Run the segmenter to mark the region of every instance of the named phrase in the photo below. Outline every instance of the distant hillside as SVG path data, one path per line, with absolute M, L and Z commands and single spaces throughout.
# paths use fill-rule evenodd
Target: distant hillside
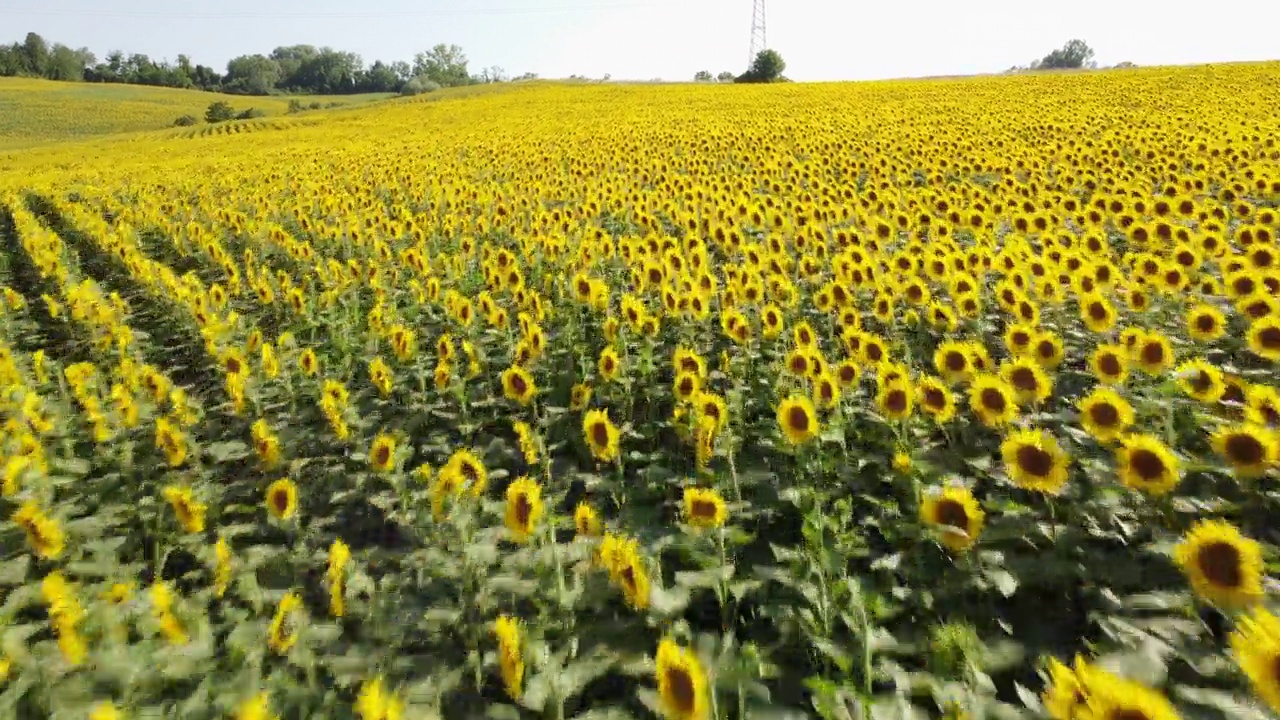
M 218 100 L 226 101 L 238 111 L 254 108 L 264 111 L 270 116 L 286 115 L 290 100 L 296 99 L 305 105 L 338 103 L 344 106 L 358 105 L 391 96 L 387 94 L 329 96 L 280 96 L 258 97 L 224 95 L 200 91 L 115 84 L 71 83 L 18 78 L 0 78 L 0 150 L 72 139 L 78 139 L 117 133 L 162 129 L 171 126 L 178 117 L 188 114 L 202 119 L 207 107 Z

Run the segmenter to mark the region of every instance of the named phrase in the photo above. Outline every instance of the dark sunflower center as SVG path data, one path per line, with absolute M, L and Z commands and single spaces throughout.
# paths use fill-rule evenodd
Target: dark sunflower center
M 923 397 L 925 405 L 931 408 L 938 409 L 943 408 L 946 403 L 946 396 L 940 389 L 931 387 L 924 390 Z
M 1164 361 L 1165 355 L 1164 348 L 1160 343 L 1145 343 L 1141 351 L 1141 356 L 1145 364 L 1154 365 L 1158 365 Z
M 1269 350 L 1280 350 L 1280 327 L 1268 327 L 1263 329 L 1257 334 L 1258 340 L 1262 347 Z
M 1032 445 L 1024 445 L 1017 450 L 1016 457 L 1019 468 L 1029 474 L 1039 477 L 1047 476 L 1053 468 L 1053 459 L 1051 455 L 1042 449 Z
M 691 504 L 690 510 L 693 517 L 703 519 L 708 519 L 713 518 L 716 514 L 716 507 L 713 502 L 705 499 L 696 499 Z
M 1012 337 L 1013 344 L 1018 347 L 1025 347 L 1029 344 L 1031 340 L 1030 336 L 1023 332 L 1015 332 Z
M 1242 465 L 1254 465 L 1260 463 L 1265 456 L 1266 449 L 1257 438 L 1250 434 L 1238 433 L 1230 436 L 1226 439 L 1224 448 L 1229 459 L 1233 464 Z
M 791 371 L 796 374 L 807 374 L 808 364 L 806 357 L 801 356 L 797 356 L 792 358 L 790 365 Z
M 1117 408 L 1110 403 L 1104 402 L 1091 406 L 1089 412 L 1091 420 L 1096 424 L 1102 427 L 1111 427 L 1117 424 L 1119 420 L 1119 412 Z
M 807 410 L 800 406 L 790 408 L 787 417 L 788 424 L 791 429 L 797 432 L 805 432 L 809 430 L 810 420 Z
M 849 366 L 844 366 L 839 369 L 839 378 L 842 382 L 847 384 L 852 382 L 855 378 L 855 369 Z
M 1057 350 L 1055 345 L 1048 341 L 1043 341 L 1037 345 L 1037 352 L 1041 358 L 1049 359 L 1055 357 Z
M 527 525 L 532 511 L 532 506 L 527 495 L 523 493 L 518 493 L 515 498 L 514 503 L 515 516 L 517 523 L 523 526 Z
M 389 447 L 384 444 L 375 449 L 374 458 L 377 465 L 386 465 L 389 461 L 391 451 Z
M 237 358 L 229 357 L 226 362 L 226 371 L 230 374 L 239 374 L 242 368 L 241 364 Z
M 1211 389 L 1213 385 L 1212 377 L 1208 373 L 1201 371 L 1196 374 L 1191 380 L 1191 385 L 1194 390 L 1199 393 L 1204 393 Z
M 693 712 L 696 704 L 696 694 L 693 680 L 685 668 L 679 667 L 674 667 L 667 670 L 667 683 L 670 690 L 672 703 L 677 707 L 682 716 Z
M 682 397 L 686 397 L 692 394 L 693 390 L 693 382 L 691 378 L 686 377 L 681 380 L 679 387 L 679 392 Z
M 954 500 L 947 499 L 939 501 L 936 510 L 936 520 L 938 524 L 959 528 L 967 531 L 969 518 L 963 504 Z
M 965 370 L 967 366 L 967 359 L 962 353 L 956 352 L 949 352 L 945 359 L 945 366 L 949 371 L 958 372 Z
M 879 345 L 873 344 L 869 344 L 866 349 L 867 358 L 873 362 L 879 362 L 883 357 L 883 350 Z
M 594 444 L 600 447 L 604 447 L 608 445 L 609 435 L 607 426 L 602 422 L 597 422 L 591 426 L 591 437 Z
M 1017 367 L 1012 371 L 1011 376 L 1012 384 L 1019 390 L 1025 392 L 1034 392 L 1038 387 L 1038 383 L 1035 374 L 1030 368 L 1022 367 Z
M 528 386 L 523 377 L 518 374 L 513 374 L 511 380 L 511 386 L 514 393 L 518 395 L 524 395 L 527 390 Z
M 288 508 L 288 495 L 286 490 L 282 489 L 277 489 L 272 492 L 271 503 L 273 508 L 277 514 L 284 514 Z
M 1197 555 L 1197 562 L 1204 576 L 1215 586 L 1230 588 L 1239 587 L 1243 581 L 1240 551 L 1233 545 L 1226 542 L 1215 542 L 1206 545 L 1200 549 Z
M 1109 376 L 1114 376 L 1119 375 L 1122 371 L 1122 366 L 1118 357 L 1113 354 L 1108 353 L 1099 357 L 1098 366 L 1102 373 Z
M 1152 482 L 1162 477 L 1166 472 L 1166 467 L 1159 455 L 1152 451 L 1144 448 L 1139 448 L 1130 453 L 1129 463 L 1132 468 L 1143 481 Z
M 993 412 L 1003 412 L 1007 406 L 1007 402 L 1005 397 L 999 390 L 992 388 L 986 388 L 981 393 L 980 397 L 981 403 L 984 408 Z
M 898 389 L 893 389 L 888 392 L 886 399 L 886 407 L 890 412 L 897 413 L 905 412 L 907 405 L 907 396 L 904 390 Z
M 1090 304 L 1088 310 L 1090 318 L 1097 321 L 1102 321 L 1107 319 L 1108 315 L 1106 307 L 1100 303 L 1095 302 Z

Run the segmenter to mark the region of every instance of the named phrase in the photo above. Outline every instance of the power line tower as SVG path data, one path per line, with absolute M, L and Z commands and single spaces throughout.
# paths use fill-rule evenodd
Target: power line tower
M 753 0 L 753 12 L 748 67 L 754 62 L 758 53 L 767 48 L 765 4 L 765 0 Z

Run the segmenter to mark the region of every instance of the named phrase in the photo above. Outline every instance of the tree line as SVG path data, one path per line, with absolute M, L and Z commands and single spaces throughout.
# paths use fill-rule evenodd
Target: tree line
M 33 31 L 20 42 L 0 46 L 0 76 L 38 77 L 53 80 L 132 84 L 195 89 L 233 94 L 260 95 L 288 93 L 328 95 L 383 92 L 415 94 L 445 87 L 504 81 L 508 78 L 500 67 L 492 66 L 473 73 L 462 47 L 442 43 L 415 56 L 413 61 L 375 62 L 367 66 L 358 54 L 309 45 L 281 46 L 267 54 L 244 55 L 230 60 L 224 72 L 193 62 L 186 54 L 179 55 L 176 62 L 156 61 L 144 54 L 113 51 L 100 60 L 87 48 L 74 49 L 59 43 L 50 43 Z

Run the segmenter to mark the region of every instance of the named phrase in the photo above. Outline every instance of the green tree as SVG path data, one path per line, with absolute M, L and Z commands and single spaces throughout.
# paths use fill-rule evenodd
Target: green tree
M 44 76 L 50 80 L 71 81 L 82 81 L 85 77 L 85 71 L 94 64 L 95 58 L 87 49 L 83 48 L 76 50 L 61 44 L 54 44 L 49 54 Z
M 703 70 L 704 71 L 699 71 L 695 74 L 694 79 L 695 82 L 710 82 L 713 80 L 713 76 L 709 71 Z
M 769 83 L 779 81 L 787 65 L 778 51 L 767 49 L 759 52 L 748 71 L 737 78 L 736 82 L 745 83 Z
M 429 51 L 417 53 L 412 70 L 415 77 L 425 77 L 443 87 L 452 87 L 470 84 L 472 80 L 468 70 L 468 61 L 462 48 L 457 45 L 438 44 Z
M 1033 65 L 1033 69 L 1079 69 L 1091 65 L 1094 57 L 1094 51 L 1084 40 L 1074 39 L 1069 41 L 1061 48 L 1052 51 L 1037 63 Z
M 215 123 L 228 121 L 234 118 L 236 114 L 233 108 L 226 101 L 217 101 L 209 105 L 205 114 L 205 120 L 210 123 Z
M 235 93 L 257 95 L 266 95 L 276 88 L 282 79 L 281 69 L 278 62 L 261 54 L 241 56 L 233 59 L 228 63 L 224 84 L 226 91 Z
M 731 72 L 725 71 L 716 76 L 716 81 L 723 83 L 733 82 L 736 76 Z
M 21 46 L 20 55 L 22 61 L 24 74 L 39 77 L 44 77 L 49 61 L 49 48 L 45 40 L 38 33 L 28 32 Z

